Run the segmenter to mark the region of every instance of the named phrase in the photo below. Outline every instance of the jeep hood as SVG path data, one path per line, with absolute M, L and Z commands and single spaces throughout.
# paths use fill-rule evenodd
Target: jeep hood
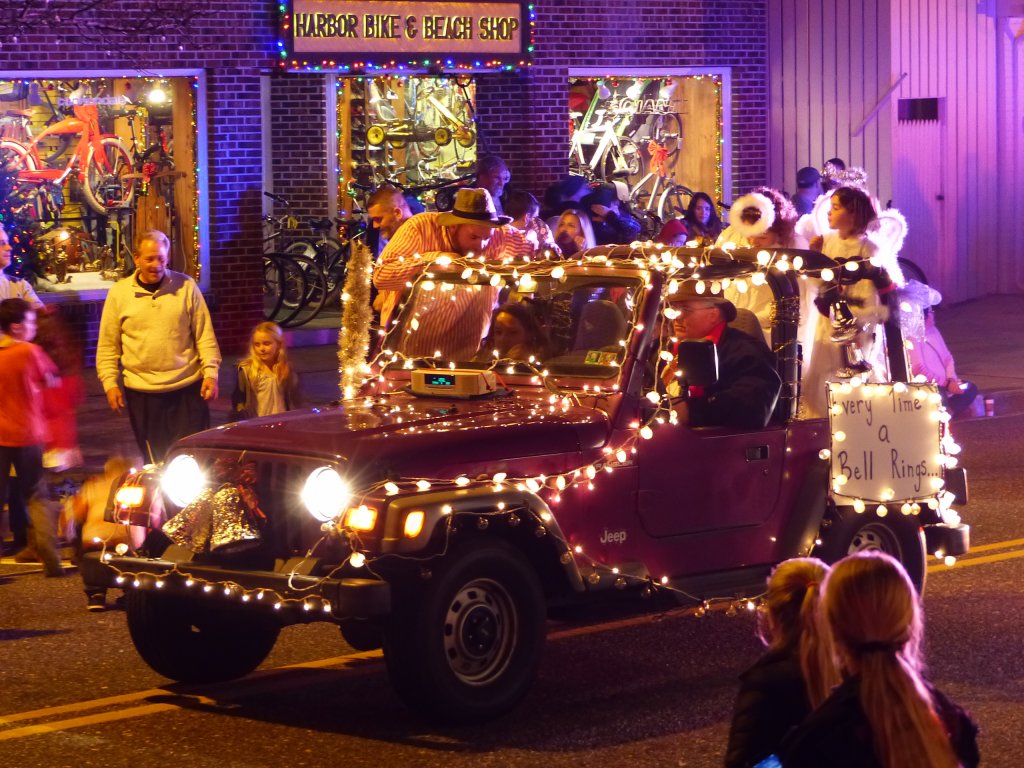
M 504 462 L 533 457 L 561 455 L 565 458 L 602 447 L 609 436 L 609 418 L 604 411 L 582 405 L 549 413 L 548 394 L 540 391 L 482 400 L 424 399 L 400 392 L 370 402 L 350 400 L 338 406 L 302 410 L 230 424 L 187 437 L 176 443 L 175 452 L 214 449 L 286 454 L 345 461 L 364 467 L 375 464 L 379 470 L 406 475 L 439 476 L 483 466 L 489 469 L 504 466 Z M 558 471 L 557 465 L 547 471 Z

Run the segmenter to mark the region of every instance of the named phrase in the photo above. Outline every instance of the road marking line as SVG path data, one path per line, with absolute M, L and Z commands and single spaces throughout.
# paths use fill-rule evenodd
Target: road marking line
M 47 734 L 68 729 L 132 718 L 178 709 L 178 706 L 169 704 L 152 704 L 142 706 L 85 716 L 51 723 L 32 725 L 0 732 L 0 742 L 29 736 Z
M 1024 538 L 1020 539 L 1016 539 L 982 545 L 974 546 L 972 545 L 967 557 L 977 552 L 988 551 L 1013 547 L 1024 545 Z
M 1017 550 L 1009 552 L 967 559 L 958 559 L 953 566 L 937 565 L 929 566 L 927 570 L 930 573 L 953 571 L 967 567 L 1013 559 L 1024 557 L 1024 550 Z

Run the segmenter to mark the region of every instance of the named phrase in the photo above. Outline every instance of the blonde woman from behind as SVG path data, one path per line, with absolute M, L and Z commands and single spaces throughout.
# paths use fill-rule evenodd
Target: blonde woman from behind
M 881 552 L 861 552 L 847 557 L 835 564 L 825 583 L 821 613 L 835 647 L 844 681 L 812 715 L 786 739 L 779 753 L 783 767 L 817 766 L 871 768 L 972 768 L 978 764 L 977 727 L 965 711 L 924 680 L 920 645 L 923 634 L 923 618 L 917 593 L 900 563 Z
M 768 580 L 766 596 L 759 612 L 758 634 L 768 649 L 756 663 L 742 675 L 730 731 L 725 765 L 729 768 L 749 768 L 777 751 L 786 733 L 805 719 L 813 708 L 826 699 L 831 688 L 840 681 L 828 637 L 821 632 L 818 619 L 821 588 L 830 568 L 817 558 L 794 558 L 777 565 Z

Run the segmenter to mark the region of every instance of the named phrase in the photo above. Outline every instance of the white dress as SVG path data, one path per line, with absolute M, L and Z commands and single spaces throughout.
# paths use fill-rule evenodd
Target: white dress
M 831 320 L 818 313 L 816 325 L 805 324 L 801 340 L 803 352 L 802 392 L 800 414 L 802 418 L 822 418 L 827 416 L 827 381 L 836 379 L 835 372 L 845 365 L 841 346 L 831 341 L 833 328 Z M 882 301 L 872 280 L 863 279 L 843 287 L 842 297 L 850 302 L 850 308 L 862 329 L 855 342 L 859 347 L 870 368 L 864 379 L 873 382 L 883 382 L 889 379 L 888 365 L 882 325 L 888 316 L 888 309 Z M 835 260 L 852 260 L 867 261 L 876 255 L 878 248 L 865 237 L 841 238 L 835 231 L 824 235 L 822 253 Z M 803 304 L 809 311 L 815 311 L 813 303 L 822 286 L 821 280 L 809 281 L 807 296 Z M 808 330 L 813 327 L 813 338 Z

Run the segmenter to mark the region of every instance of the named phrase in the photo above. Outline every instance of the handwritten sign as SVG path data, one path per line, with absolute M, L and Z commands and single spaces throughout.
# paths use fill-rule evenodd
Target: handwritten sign
M 849 498 L 877 501 L 915 500 L 935 496 L 934 478 L 942 478 L 940 423 L 938 419 L 939 401 L 935 384 L 883 384 L 858 386 L 830 381 L 828 394 L 830 407 L 832 488 L 837 494 Z
M 456 56 L 520 55 L 524 50 L 524 35 L 529 33 L 521 4 L 517 2 L 467 2 L 463 0 L 448 0 L 444 2 L 425 2 L 412 0 L 293 0 L 291 25 L 294 53 L 329 53 L 343 58 L 388 56 L 414 54 Z

